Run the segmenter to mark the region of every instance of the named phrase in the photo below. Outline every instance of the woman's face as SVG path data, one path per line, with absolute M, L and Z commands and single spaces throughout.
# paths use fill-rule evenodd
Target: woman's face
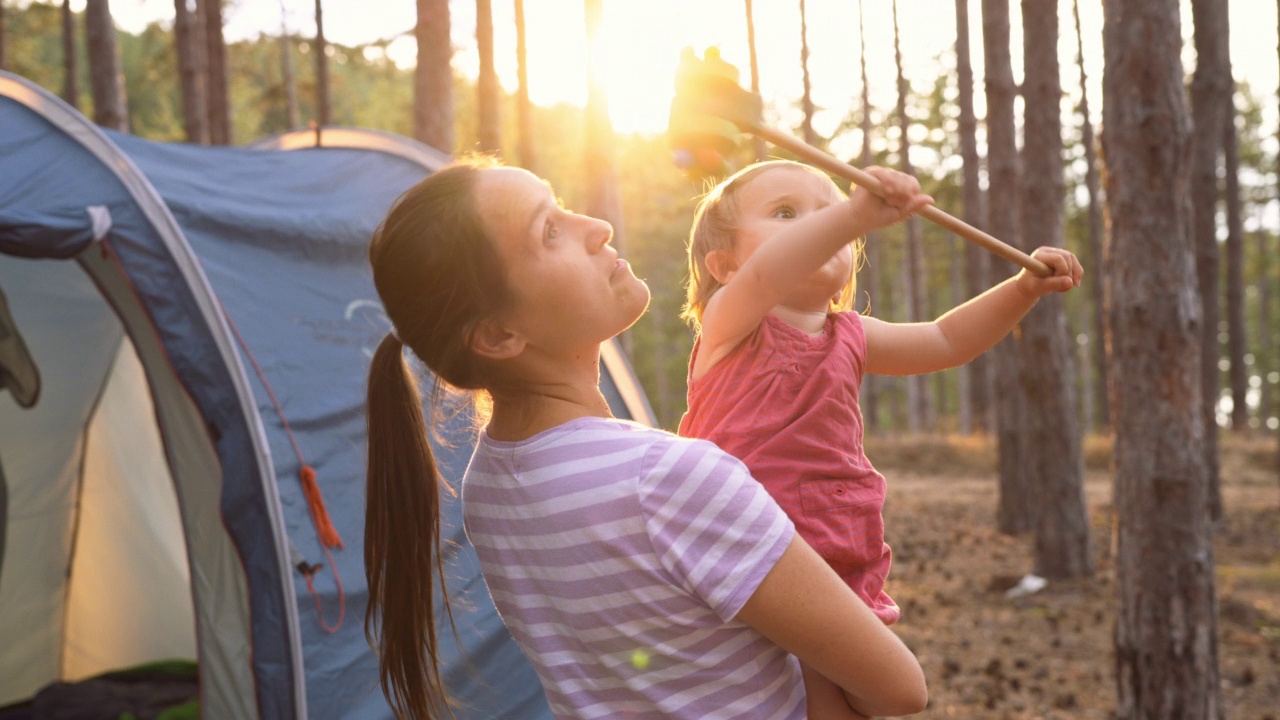
M 597 351 L 600 343 L 620 333 L 636 321 L 647 307 L 650 296 L 648 287 L 638 279 L 610 243 L 613 232 L 608 222 L 566 211 L 547 183 L 529 172 L 515 168 L 489 168 L 481 171 L 475 191 L 479 213 L 486 224 L 505 266 L 513 298 L 512 306 L 500 314 L 500 321 L 526 338 L 530 347 L 552 355 Z

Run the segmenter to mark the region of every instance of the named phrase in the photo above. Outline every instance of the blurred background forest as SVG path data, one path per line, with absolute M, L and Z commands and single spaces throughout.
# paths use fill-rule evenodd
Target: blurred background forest
M 1277 267 L 1275 129 L 1264 125 L 1263 107 L 1275 101 L 1274 90 L 1240 83 L 1233 94 L 1239 151 L 1237 198 L 1243 236 L 1228 243 L 1225 213 L 1221 223 L 1223 252 L 1240 255 L 1222 263 L 1224 304 L 1232 293 L 1241 294 L 1239 315 L 1224 313 L 1221 330 L 1221 392 L 1216 414 L 1222 428 L 1278 430 L 1280 290 Z M 706 188 L 677 169 L 661 133 L 614 132 L 612 140 L 623 250 L 653 291 L 652 311 L 628 334 L 627 345 L 661 425 L 673 429 L 685 407 L 685 370 L 693 336 L 678 318 L 683 297 L 684 245 L 695 200 Z M 864 116 L 868 115 L 870 163 L 902 167 L 903 127 L 910 142 L 909 164 L 941 208 L 960 215 L 963 183 L 957 55 L 952 48 L 933 58 L 934 76 L 905 78 L 901 108 L 857 105 L 828 136 L 811 129 L 813 107 L 805 88 L 796 88 L 793 105 L 769 107 L 766 112 L 820 148 L 861 148 Z M 225 44 L 231 139 L 240 144 L 292 129 L 319 117 L 315 36 L 263 34 Z M 1097 238 L 1091 247 L 1081 92 L 1077 67 L 1063 68 L 1064 245 L 1081 257 L 1090 276 L 1085 291 L 1068 295 L 1065 310 L 1078 355 L 1077 394 L 1086 432 L 1105 428 L 1104 363 L 1098 336 L 1101 292 Z M 399 35 L 360 46 L 325 43 L 329 124 L 374 128 L 414 137 L 414 68 L 398 65 L 386 51 Z M 173 22 L 157 21 L 137 33 L 116 33 L 129 131 L 152 140 L 187 141 Z M 92 115 L 91 64 L 83 32 L 73 37 L 75 83 L 66 83 L 63 3 L 9 1 L 5 13 L 5 67 L 50 89 L 74 92 L 73 104 Z M 940 374 L 927 380 L 924 404 L 908 406 L 908 380 L 877 379 L 873 402 L 863 404 L 869 431 L 969 432 L 991 426 L 990 409 L 970 387 L 971 376 L 989 374 L 981 364 Z M 551 182 L 571 209 L 585 211 L 589 192 L 601 181 L 585 158 L 586 109 L 567 103 L 531 107 L 532 146 L 537 148 L 535 170 Z M 871 262 L 860 272 L 858 308 L 885 319 L 910 320 L 905 223 L 875 236 Z M 963 242 L 937 226 L 920 225 L 919 317 L 934 317 L 968 297 Z M 476 77 L 454 70 L 452 93 L 453 149 L 462 152 L 482 150 Z M 498 87 L 498 153 L 519 163 L 519 94 Z M 851 72 L 858 66 L 858 27 L 842 28 Z M 1012 273 L 1013 267 L 993 259 L 984 287 Z M 251 2 L 226 3 L 224 16 Z M 871 82 L 891 86 L 898 78 L 880 77 Z M 84 27 L 85 17 L 73 11 L 75 27 Z M 1238 261 L 1238 275 L 1226 276 L 1227 268 Z M 1074 32 L 1064 20 L 1063 34 Z

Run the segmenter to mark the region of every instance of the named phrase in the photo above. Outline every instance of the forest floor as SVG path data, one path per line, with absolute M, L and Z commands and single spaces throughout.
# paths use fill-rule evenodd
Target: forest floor
M 1113 653 L 1118 586 L 1110 535 L 1113 512 L 1109 441 L 1097 437 L 1086 441 L 1086 491 L 1098 574 L 1087 580 L 1052 582 L 1036 593 L 1008 600 L 1004 593 L 1033 568 L 1033 538 L 1004 536 L 995 530 L 996 488 L 994 452 L 988 441 L 955 438 L 898 440 L 867 437 L 868 455 L 889 480 L 885 515 L 886 535 L 895 555 L 887 589 L 904 611 L 895 629 L 919 657 L 929 683 L 931 703 L 921 718 L 1012 719 L 1114 719 L 1116 700 Z M 1236 720 L 1280 720 L 1280 473 L 1276 468 L 1276 438 L 1224 438 L 1221 451 L 1226 521 L 1214 538 L 1219 616 L 1219 667 L 1226 717 Z

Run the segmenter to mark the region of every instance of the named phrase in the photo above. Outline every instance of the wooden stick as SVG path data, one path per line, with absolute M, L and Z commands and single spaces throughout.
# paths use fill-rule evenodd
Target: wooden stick
M 740 128 L 794 154 L 806 162 L 831 173 L 845 178 L 878 196 L 883 196 L 881 185 L 877 178 L 792 136 L 755 123 L 747 124 L 738 123 Z M 916 214 L 951 231 L 969 241 L 1030 271 L 1040 277 L 1050 277 L 1054 273 L 1046 264 L 1007 244 L 987 233 L 933 206 L 928 206 Z

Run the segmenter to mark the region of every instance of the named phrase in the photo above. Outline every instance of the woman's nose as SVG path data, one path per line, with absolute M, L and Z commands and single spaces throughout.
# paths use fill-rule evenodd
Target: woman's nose
M 613 228 L 611 224 L 604 220 L 596 218 L 590 218 L 591 227 L 590 231 L 587 235 L 588 241 L 588 247 L 590 252 L 594 253 L 599 251 L 611 241 L 613 236 Z

